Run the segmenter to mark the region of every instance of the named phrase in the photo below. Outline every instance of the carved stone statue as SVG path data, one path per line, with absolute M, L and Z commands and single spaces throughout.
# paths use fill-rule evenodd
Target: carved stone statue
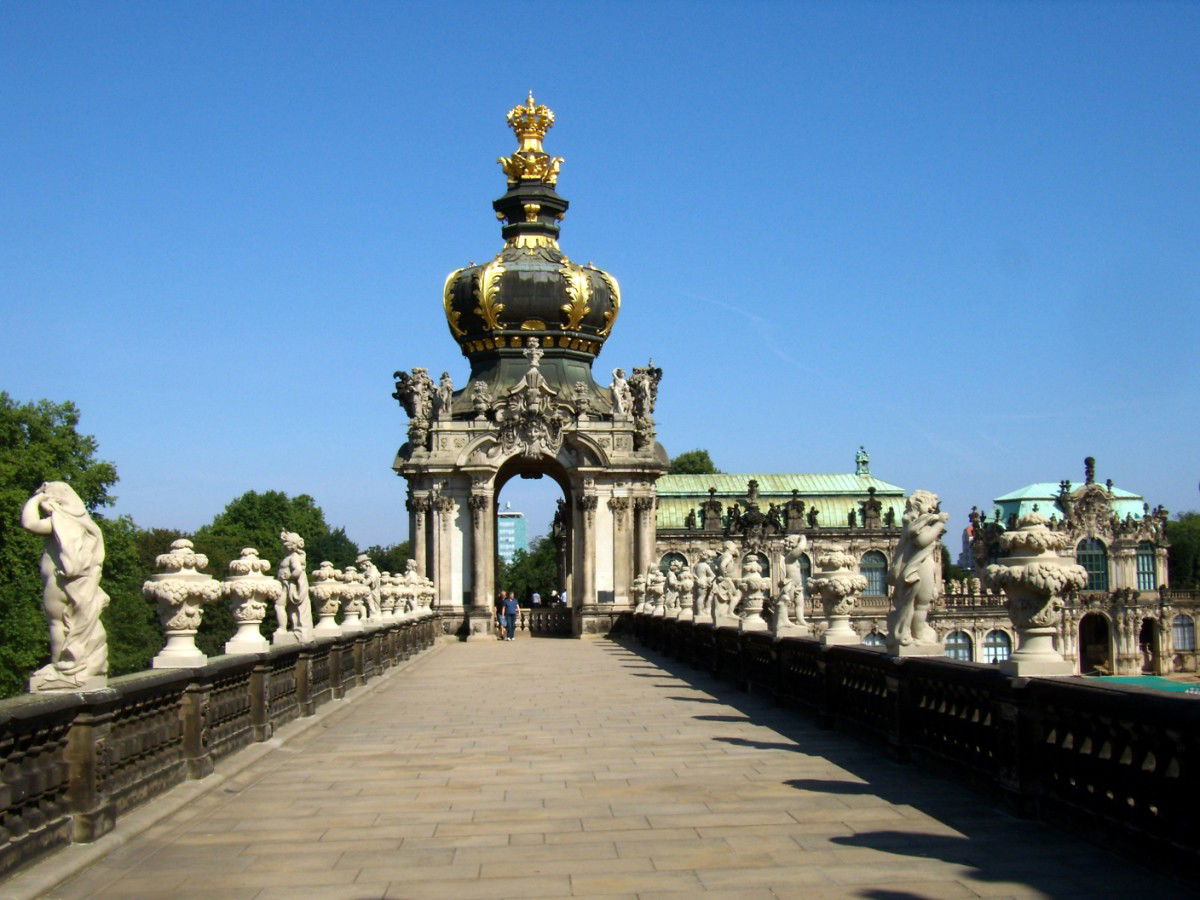
M 451 416 L 454 389 L 452 379 L 448 372 L 444 371 L 441 376 L 437 387 L 438 411 L 439 416 L 447 418 Z
M 861 476 L 870 475 L 870 471 L 869 467 L 870 459 L 869 454 L 861 444 L 855 456 L 855 461 L 856 467 L 855 474 Z
M 653 615 L 663 615 L 664 611 L 663 606 L 666 584 L 666 579 L 661 570 L 652 565 L 647 570 L 645 578 L 648 611 Z
M 873 485 L 868 488 L 869 499 L 863 502 L 863 523 L 865 528 L 870 529 L 874 529 L 879 528 L 882 520 L 882 504 L 876 496 L 877 490 Z
M 664 596 L 664 609 L 668 612 L 677 611 L 680 606 L 679 574 L 683 569 L 683 564 L 677 559 L 672 559 L 665 575 L 666 586 Z
M 694 581 L 694 597 L 693 604 L 694 622 L 711 622 L 711 615 L 710 608 L 712 587 L 716 579 L 716 573 L 711 563 L 706 559 L 702 559 L 693 567 Z
M 714 624 L 720 624 L 721 620 L 733 617 L 741 597 L 736 583 L 740 575 L 740 566 L 738 546 L 734 541 L 725 541 L 715 564 L 716 576 L 711 590 L 712 606 L 712 613 Z
M 776 603 L 775 620 L 772 625 L 772 632 L 778 634 L 782 631 L 789 633 L 795 633 L 800 630 L 807 634 L 807 624 L 805 616 L 805 589 L 802 562 L 808 546 L 807 538 L 803 535 L 789 535 L 785 541 L 784 566 L 784 578 L 779 597 Z M 790 620 L 795 615 L 795 626 Z
M 50 663 L 31 675 L 30 692 L 104 687 L 108 668 L 106 632 L 99 616 L 110 600 L 100 584 L 105 552 L 102 533 L 73 489 L 65 482 L 46 482 L 25 502 L 19 521 L 23 528 L 44 538 L 44 548 L 40 566 L 43 582 L 43 608 L 49 631 Z
M 806 516 L 807 525 L 810 530 L 818 527 L 818 521 L 819 511 L 816 506 L 811 506 Z
M 381 599 L 380 595 L 381 577 L 379 571 L 367 554 L 359 554 L 356 559 L 356 564 L 363 580 L 368 590 L 365 600 L 366 608 L 366 617 L 368 621 L 378 620 L 381 616 Z
M 931 492 L 917 489 L 907 498 L 903 522 L 903 530 L 888 572 L 888 584 L 893 588 L 891 613 L 888 618 L 889 631 L 886 642 L 889 651 L 895 655 L 943 655 L 944 649 L 927 621 L 929 611 L 938 594 L 938 585 L 941 563 L 940 538 L 945 533 L 949 515 L 940 511 L 939 498 Z
M 662 376 L 662 369 L 654 367 L 651 359 L 646 367 L 635 367 L 629 381 L 629 387 L 632 393 L 632 412 L 635 430 L 635 445 L 640 448 L 653 442 L 655 435 L 655 427 L 653 415 L 655 409 L 658 386 Z
M 424 445 L 428 438 L 433 411 L 435 387 L 425 368 L 415 367 L 410 374 L 402 371 L 394 372 L 396 390 L 393 395 L 400 403 L 410 418 L 409 439 L 414 445 Z
M 296 533 L 281 531 L 280 538 L 286 554 L 281 560 L 277 570 L 277 577 L 284 589 L 276 604 L 277 628 L 272 637 L 272 644 L 307 642 L 313 640 L 313 624 L 303 539 Z
M 633 397 L 631 388 L 625 376 L 624 370 L 616 367 L 613 371 L 613 380 L 610 386 L 613 399 L 613 410 L 615 415 L 632 415 Z

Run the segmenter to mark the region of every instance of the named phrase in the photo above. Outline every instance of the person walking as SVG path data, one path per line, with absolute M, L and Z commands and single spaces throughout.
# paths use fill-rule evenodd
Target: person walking
M 505 598 L 504 603 L 504 613 L 505 625 L 507 632 L 507 640 L 511 641 L 514 640 L 518 608 L 517 600 L 512 592 L 509 592 Z
M 498 637 L 503 638 L 504 620 L 504 607 L 506 596 L 506 592 L 500 591 L 497 596 L 495 603 L 495 623 Z

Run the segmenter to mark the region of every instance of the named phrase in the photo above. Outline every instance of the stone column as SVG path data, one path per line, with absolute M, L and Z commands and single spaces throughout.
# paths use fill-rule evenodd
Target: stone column
M 595 520 L 598 497 L 593 491 L 586 491 L 577 498 L 577 504 L 580 511 L 580 525 L 581 529 L 579 545 L 582 549 L 581 572 L 581 595 L 575 602 L 576 607 L 583 605 L 593 605 L 597 603 L 595 575 Z
M 410 517 L 410 533 L 412 541 L 413 558 L 416 562 L 418 573 L 423 576 L 427 574 L 428 566 L 427 519 L 431 506 L 430 497 L 426 494 L 413 492 L 409 501 Z
M 452 497 L 443 495 L 433 501 L 434 521 L 433 559 L 437 592 L 437 606 L 448 607 L 454 605 L 451 595 L 452 587 L 450 568 L 451 544 L 456 504 Z
M 611 497 L 607 503 L 612 511 L 613 533 L 614 602 L 624 602 L 632 607 L 629 593 L 632 574 L 632 537 L 629 520 L 630 497 Z
M 655 523 L 654 516 L 655 496 L 641 496 L 634 499 L 636 514 L 636 572 L 644 573 L 653 563 L 655 547 Z
M 493 556 L 491 539 L 494 514 L 492 491 L 487 488 L 475 487 L 467 501 L 471 511 L 472 531 L 472 570 L 471 603 L 468 613 L 468 631 L 467 640 L 493 639 L 491 599 L 493 592 Z

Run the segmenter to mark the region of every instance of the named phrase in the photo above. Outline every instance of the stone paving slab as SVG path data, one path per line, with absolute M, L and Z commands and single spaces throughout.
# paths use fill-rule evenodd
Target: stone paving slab
M 1037 823 L 1017 819 L 987 805 L 986 798 L 910 767 L 892 763 L 863 745 L 690 671 L 684 681 L 672 663 L 612 641 L 545 640 L 448 645 L 281 746 L 63 884 L 48 896 L 59 898 L 330 898 L 679 897 L 703 894 L 714 898 L 931 897 L 1188 896 L 1186 889 L 1160 875 Z

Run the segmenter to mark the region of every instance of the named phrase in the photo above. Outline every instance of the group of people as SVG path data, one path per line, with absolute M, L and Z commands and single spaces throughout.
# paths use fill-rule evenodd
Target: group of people
M 521 605 L 512 591 L 501 591 L 497 597 L 495 609 L 497 630 L 505 640 L 513 640 L 515 636 L 516 625 L 519 609 Z M 546 605 L 567 607 L 567 593 L 565 589 L 561 594 L 556 590 L 551 593 Z M 539 592 L 535 591 L 530 594 L 529 606 L 542 609 L 543 601 Z

